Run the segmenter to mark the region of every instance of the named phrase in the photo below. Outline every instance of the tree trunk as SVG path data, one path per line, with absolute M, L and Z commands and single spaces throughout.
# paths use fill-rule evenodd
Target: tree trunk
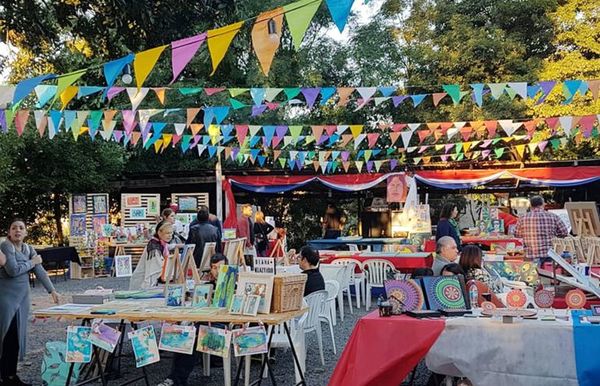
M 64 237 L 62 229 L 62 224 L 61 219 L 62 215 L 60 195 L 59 193 L 54 193 L 53 208 L 55 222 L 57 233 L 56 231 L 58 246 L 64 246 Z

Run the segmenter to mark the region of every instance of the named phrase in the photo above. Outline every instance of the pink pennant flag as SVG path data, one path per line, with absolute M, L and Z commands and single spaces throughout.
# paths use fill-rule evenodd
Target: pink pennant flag
M 379 133 L 370 133 L 368 134 L 367 135 L 368 145 L 369 149 L 373 148 L 377 142 L 378 139 L 380 135 Z
M 48 124 L 48 118 L 44 110 L 36 110 L 35 109 L 34 114 L 36 125 L 36 127 L 39 133 L 40 137 L 43 137 L 45 131 Z
M 238 139 L 238 143 L 241 145 L 243 144 L 246 137 L 248 133 L 249 127 L 248 125 L 235 125 L 236 133 L 236 135 Z
M 544 152 L 545 149 L 548 143 L 548 141 L 544 140 L 546 141 L 542 141 L 538 143 L 538 147 L 540 151 L 540 152 Z
M 329 126 L 325 126 L 325 132 L 326 132 L 328 136 L 332 136 L 337 130 L 337 126 L 333 125 L 327 125 Z
M 446 153 L 455 145 L 453 144 L 446 144 L 445 147 L 445 153 Z
M 20 110 L 16 113 L 15 120 L 15 125 L 17 132 L 18 136 L 22 135 L 26 124 L 28 120 L 30 112 L 29 110 Z
M 120 93 L 124 91 L 126 89 L 123 87 L 111 87 L 107 92 L 107 97 L 109 101 L 111 100 Z
M 206 33 L 201 33 L 201 34 L 171 42 L 173 80 L 169 83 L 172 84 L 176 79 L 196 53 L 199 48 L 206 39 Z
M 227 88 L 221 87 L 219 88 L 204 88 L 205 93 L 209 96 L 211 96 L 217 93 L 224 91 Z
M 136 114 L 135 110 L 122 110 L 123 124 L 123 126 L 127 135 L 130 135 L 131 133 L 134 129 L 136 125 L 136 123 L 135 118 Z
M 181 140 L 182 136 L 183 135 L 173 134 L 172 141 L 173 148 L 180 140 Z

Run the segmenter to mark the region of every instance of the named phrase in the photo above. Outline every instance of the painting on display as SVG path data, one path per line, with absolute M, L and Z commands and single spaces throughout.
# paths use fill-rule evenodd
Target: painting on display
M 262 273 L 240 272 L 238 282 L 237 294 L 241 294 L 246 295 L 246 297 L 253 295 L 260 296 L 260 304 L 258 310 L 259 313 L 269 313 L 270 311 L 271 301 L 273 289 L 273 274 Z
M 108 213 L 108 210 L 107 197 L 103 195 L 94 195 L 96 196 L 92 196 L 93 209 L 93 213 L 96 214 L 104 214 Z
M 95 319 L 92 323 L 91 329 L 91 333 L 89 338 L 91 343 L 96 346 L 111 353 L 113 352 L 119 341 L 121 334 L 121 332 L 103 323 L 103 320 Z
M 258 309 L 261 304 L 261 297 L 257 295 L 249 295 L 245 297 L 245 300 L 243 308 L 243 315 L 254 316 L 256 316 L 258 312 Z M 232 303 L 233 305 L 233 300 Z
M 420 286 L 415 280 L 410 279 L 406 280 L 391 280 L 385 281 L 384 285 L 387 297 L 392 298 L 399 302 L 404 311 L 411 311 L 423 309 L 424 301 L 424 296 Z
M 65 362 L 66 344 L 64 341 L 49 341 L 51 342 L 46 342 L 41 370 L 41 377 L 44 385 L 55 386 L 67 384 L 67 378 L 71 364 Z M 70 384 L 76 384 L 77 382 L 82 364 L 75 362 L 70 380 Z
M 168 284 L 165 290 L 166 294 L 165 295 L 165 302 L 167 306 L 175 307 L 179 307 L 184 305 L 185 293 L 185 284 Z
M 244 309 L 245 299 L 245 295 L 234 295 L 229 309 L 229 313 L 232 314 L 236 315 L 240 315 L 243 313 Z
M 232 338 L 234 350 L 235 357 L 242 356 L 266 353 L 268 351 L 267 346 L 267 336 L 265 328 L 261 326 L 232 330 Z
M 234 239 L 237 237 L 236 234 L 236 228 L 227 228 L 223 229 L 223 240 L 227 240 Z
M 387 178 L 387 194 L 386 201 L 389 203 L 395 202 L 396 203 L 401 203 L 406 201 L 407 190 L 407 186 L 405 182 L 405 177 L 403 173 L 399 175 L 392 175 Z
M 198 208 L 198 203 L 197 197 L 191 196 L 182 196 L 178 198 L 178 203 L 179 211 L 182 212 L 197 212 Z
M 137 207 L 141 206 L 141 196 L 139 195 L 127 195 L 125 198 L 125 207 L 130 208 Z
M 156 340 L 154 329 L 152 325 L 150 325 L 143 328 L 129 332 L 128 334 L 134 353 L 137 368 L 161 361 Z
M 440 276 L 438 277 L 424 277 L 421 279 L 423 284 L 424 290 L 430 310 L 451 309 L 466 309 L 466 304 L 460 281 L 456 276 Z
M 225 308 L 229 309 L 234 294 L 238 271 L 238 266 L 230 265 L 222 265 L 220 268 L 215 290 L 212 301 L 212 306 L 215 307 Z
M 93 215 L 92 218 L 92 227 L 94 234 L 98 236 L 102 236 L 104 232 L 104 227 L 108 222 L 108 216 L 104 214 L 99 214 L 101 215 Z
M 86 236 L 86 214 L 72 214 L 70 218 L 70 236 Z
M 191 355 L 193 352 L 196 330 L 194 325 L 190 325 L 188 326 L 168 323 L 164 322 L 162 326 L 159 344 L 159 349 L 161 350 L 185 354 Z
M 137 207 L 135 208 L 131 208 L 130 211 L 130 219 L 135 220 L 145 220 L 147 216 L 147 213 L 146 208 Z
M 192 307 L 209 307 L 211 303 L 213 290 L 213 284 L 198 284 L 194 286 L 194 289 L 192 303 Z
M 156 197 L 151 197 L 147 199 L 147 215 L 150 216 L 159 216 L 160 214 L 160 208 L 159 199 Z
M 116 277 L 128 277 L 132 276 L 132 255 L 119 255 L 115 256 L 114 255 L 115 273 Z
M 91 327 L 77 326 L 67 326 L 67 339 L 66 362 L 73 363 L 88 363 L 91 361 L 92 353 L 92 345 L 89 338 L 91 331 Z
M 187 225 L 191 222 L 189 214 L 182 213 L 178 213 L 174 215 L 177 222 L 178 221 L 182 223 L 183 225 Z
M 494 277 L 501 277 L 513 281 L 521 281 L 531 285 L 537 283 L 538 277 L 537 266 L 530 262 L 493 261 L 487 261 L 483 263 L 486 270 Z
M 87 198 L 85 194 L 81 194 L 83 195 L 73 195 L 72 198 L 72 213 L 78 214 L 82 213 L 86 213 L 86 202 Z
M 231 333 L 229 330 L 200 325 L 198 328 L 197 351 L 219 356 L 228 359 L 231 340 Z

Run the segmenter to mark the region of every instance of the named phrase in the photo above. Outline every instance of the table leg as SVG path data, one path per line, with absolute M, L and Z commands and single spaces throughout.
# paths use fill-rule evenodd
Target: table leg
M 126 330 L 125 320 L 122 318 L 117 329 L 117 330 L 121 332 L 121 337 L 120 335 L 119 341 L 117 345 L 118 349 L 116 347 L 117 352 L 113 351 L 109 356 L 107 363 L 107 368 L 109 369 L 109 373 L 113 373 L 113 367 L 116 357 L 117 359 L 117 368 L 114 375 L 116 378 L 120 377 L 121 364 L 122 350 L 124 342 L 124 338 Z
M 290 346 L 296 366 L 297 366 L 301 381 L 299 384 L 306 385 L 306 382 L 302 368 L 296 352 L 287 322 L 284 322 L 283 324 Z

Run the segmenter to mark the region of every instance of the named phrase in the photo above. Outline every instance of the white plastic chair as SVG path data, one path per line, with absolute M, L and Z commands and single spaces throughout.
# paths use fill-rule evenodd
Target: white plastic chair
M 338 282 L 331 280 L 325 281 L 325 286 L 327 293 L 327 299 L 323 305 L 322 310 L 319 316 L 320 321 L 328 323 L 329 329 L 331 336 L 332 343 L 333 349 L 334 354 L 337 354 L 334 332 L 333 330 L 334 320 L 336 319 L 335 312 L 335 302 L 338 296 L 340 290 L 340 286 Z
M 316 291 L 304 297 L 304 299 L 309 308 L 304 325 L 304 333 L 316 331 L 320 356 L 323 367 L 325 364 L 323 352 L 323 348 L 321 324 L 319 317 L 322 312 L 328 293 L 324 290 Z
M 371 305 L 371 289 L 376 287 L 379 288 L 384 288 L 384 283 L 387 279 L 388 272 L 395 272 L 396 270 L 394 266 L 389 261 L 382 259 L 373 259 L 371 260 L 367 260 L 364 264 L 364 268 L 367 281 L 366 288 L 366 310 L 369 310 Z
M 362 271 L 358 274 L 355 269 L 351 271 L 349 286 L 354 286 L 355 290 L 356 300 L 356 305 L 359 309 L 361 305 L 361 300 L 365 303 L 364 297 L 365 299 L 365 277 L 363 268 L 363 264 L 359 260 L 350 258 L 342 258 L 336 259 L 331 264 L 342 265 L 346 265 L 352 263 Z M 350 297 L 350 293 L 348 296 Z
M 342 265 L 328 264 L 320 264 L 319 268 L 321 273 L 325 280 L 333 280 L 337 281 L 340 285 L 340 290 L 338 293 L 338 307 L 341 321 L 345 320 L 344 319 L 344 305 L 342 287 L 344 283 L 346 274 L 348 267 Z

